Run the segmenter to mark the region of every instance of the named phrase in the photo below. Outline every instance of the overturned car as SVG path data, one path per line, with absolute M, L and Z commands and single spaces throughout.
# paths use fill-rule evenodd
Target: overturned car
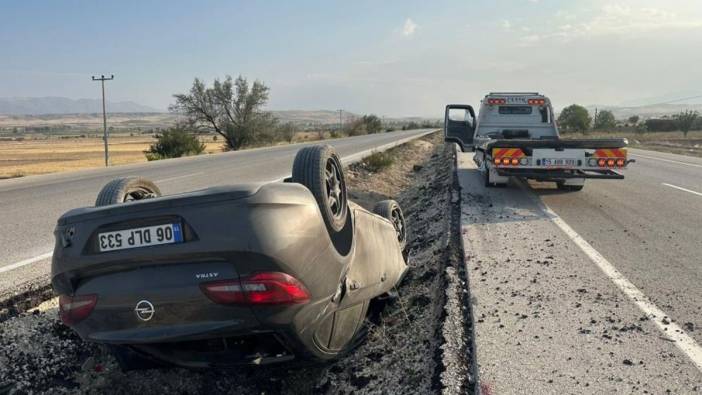
M 73 209 L 59 218 L 55 231 L 56 241 L 52 264 L 52 285 L 59 298 L 60 318 L 85 340 L 108 345 L 122 366 L 127 369 L 166 363 L 187 367 L 224 367 L 241 364 L 261 364 L 299 359 L 324 360 L 336 357 L 359 342 L 370 303 L 389 296 L 408 268 L 405 261 L 406 226 L 400 207 L 392 200 L 379 202 L 372 213 L 348 200 L 341 162 L 331 146 L 314 146 L 301 149 L 294 160 L 291 178 L 279 183 L 236 185 L 165 196 L 148 180 L 132 177 L 113 180 L 99 192 L 95 207 Z

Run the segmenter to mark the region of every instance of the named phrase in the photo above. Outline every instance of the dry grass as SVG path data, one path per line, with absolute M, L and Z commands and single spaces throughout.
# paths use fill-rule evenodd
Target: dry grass
M 0 141 L 0 178 L 10 178 L 20 175 L 32 175 L 74 170 L 95 167 L 102 167 L 104 163 L 104 151 L 102 138 L 72 138 L 68 139 L 56 139 L 13 141 Z M 127 136 L 113 136 L 110 140 L 110 154 L 111 164 L 116 165 L 131 163 L 147 162 L 143 152 L 154 142 L 153 138 L 146 136 L 131 137 Z M 222 152 L 221 139 L 215 143 L 209 136 L 205 141 L 207 145 L 206 153 Z
M 563 138 L 600 138 L 623 137 L 629 140 L 630 147 L 671 153 L 692 156 L 702 157 L 702 131 L 690 131 L 687 138 L 684 137 L 682 132 L 648 132 L 644 133 L 626 132 L 594 132 L 587 135 L 579 134 L 565 134 Z
M 62 138 L 53 137 L 46 139 L 27 139 L 20 141 L 6 141 L 0 140 L 0 179 L 67 171 L 104 166 L 104 153 L 103 142 L 101 138 L 90 137 L 82 138 L 78 137 Z M 112 165 L 147 162 L 143 153 L 155 140 L 150 136 L 132 136 L 125 134 L 116 134 L 110 137 L 110 161 Z M 207 154 L 222 152 L 224 147 L 223 140 L 219 135 L 217 141 L 213 141 L 213 136 L 202 136 L 200 140 L 206 143 L 206 150 Z M 294 138 L 294 143 L 320 140 L 318 132 L 297 132 Z M 325 138 L 332 137 L 326 132 Z M 287 142 L 277 142 L 279 146 Z

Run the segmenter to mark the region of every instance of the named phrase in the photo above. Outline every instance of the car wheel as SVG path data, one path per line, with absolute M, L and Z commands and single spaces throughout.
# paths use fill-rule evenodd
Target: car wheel
M 566 185 L 564 182 L 561 181 L 557 182 L 557 188 L 562 191 L 571 191 L 575 192 L 576 191 L 580 191 L 583 189 L 584 185 Z
M 373 212 L 391 221 L 397 234 L 398 241 L 402 249 L 405 248 L 407 241 L 407 231 L 405 219 L 399 204 L 393 200 L 385 200 L 377 203 L 375 206 Z
M 106 184 L 99 193 L 94 206 L 103 206 L 137 200 L 152 198 L 161 196 L 160 190 L 153 182 L 143 178 L 137 177 L 126 177 L 115 179 Z
M 293 165 L 292 174 L 292 181 L 304 185 L 311 191 L 317 202 L 326 226 L 330 233 L 340 232 L 346 224 L 348 213 L 347 191 L 341 161 L 334 148 L 328 145 L 319 145 L 303 148 L 297 152 Z

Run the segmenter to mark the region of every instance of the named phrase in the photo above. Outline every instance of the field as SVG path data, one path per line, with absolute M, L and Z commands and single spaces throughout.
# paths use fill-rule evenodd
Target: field
M 74 170 L 87 168 L 104 166 L 104 151 L 102 138 L 72 138 L 13 141 L 0 141 L 0 178 L 7 178 Z M 133 137 L 128 136 L 113 136 L 110 140 L 110 161 L 112 165 L 142 162 L 146 161 L 143 151 L 147 149 L 154 139 L 148 136 L 139 136 Z M 206 141 L 208 153 L 221 152 L 222 148 L 221 140 L 215 143 L 210 136 Z
M 622 137 L 628 139 L 630 147 L 671 153 L 692 156 L 702 157 L 702 131 L 690 131 L 687 138 L 684 137 L 682 132 L 648 132 L 644 133 L 626 132 L 594 132 L 587 135 L 570 133 L 564 135 L 564 138 L 595 138 Z
M 104 148 L 102 139 L 95 137 L 73 137 L 63 136 L 38 139 L 26 139 L 18 141 L 6 141 L 0 140 L 0 179 L 67 171 L 104 166 Z M 152 136 L 122 134 L 110 136 L 109 148 L 111 165 L 146 162 L 144 153 L 155 140 Z M 206 145 L 206 153 L 210 154 L 224 151 L 221 137 L 215 142 L 212 135 L 199 137 Z M 318 140 L 320 136 L 315 132 L 298 132 L 295 136 L 294 142 Z M 324 137 L 329 138 L 329 132 Z

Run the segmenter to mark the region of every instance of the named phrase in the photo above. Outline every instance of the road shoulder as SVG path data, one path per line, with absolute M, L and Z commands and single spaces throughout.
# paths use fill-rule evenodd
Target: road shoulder
M 473 306 L 479 380 L 484 393 L 561 393 L 660 392 L 687 393 L 700 389 L 702 374 L 672 343 L 664 339 L 654 324 L 631 303 L 590 260 L 544 213 L 525 191 L 511 184 L 508 188 L 486 189 L 469 153 L 458 155 L 458 174 L 462 189 L 462 233 Z

